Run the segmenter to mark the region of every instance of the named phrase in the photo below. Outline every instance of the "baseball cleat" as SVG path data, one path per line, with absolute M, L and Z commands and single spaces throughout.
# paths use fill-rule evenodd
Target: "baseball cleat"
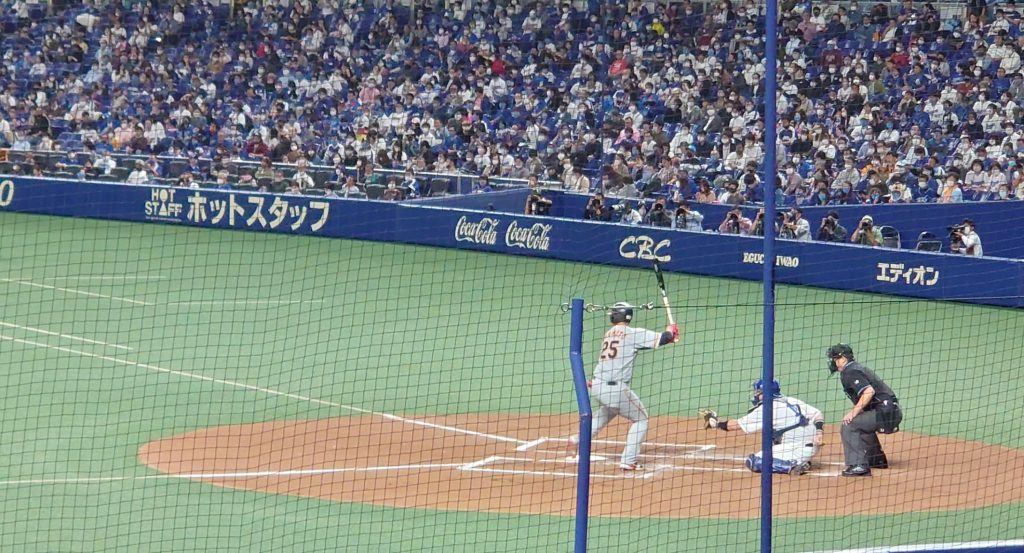
M 806 462 L 795 465 L 791 468 L 788 475 L 796 477 L 807 473 L 810 469 L 810 464 Z
M 871 476 L 871 469 L 866 465 L 852 465 L 846 467 L 841 473 L 842 476 L 847 477 L 856 477 Z
M 640 463 L 620 463 L 619 468 L 624 471 L 644 471 L 644 465 Z

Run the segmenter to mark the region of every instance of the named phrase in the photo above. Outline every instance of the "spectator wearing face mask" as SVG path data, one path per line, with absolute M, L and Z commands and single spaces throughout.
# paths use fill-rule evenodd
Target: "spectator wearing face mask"
M 912 201 L 911 196 L 904 183 L 900 182 L 895 182 L 890 187 L 889 199 L 888 203 L 908 203 Z
M 407 169 L 404 174 L 404 178 L 401 184 L 401 188 L 409 198 L 418 198 L 421 194 L 421 184 L 419 180 L 412 169 Z
M 850 182 L 846 181 L 841 183 L 840 188 L 832 190 L 831 197 L 829 201 L 829 205 L 845 205 L 858 203 L 856 193 L 853 189 Z
M 805 205 L 819 206 L 828 205 L 831 200 L 831 195 L 827 186 L 824 182 L 816 183 L 816 186 L 814 190 L 808 198 Z
M 587 194 L 590 190 L 590 182 L 589 178 L 575 167 L 570 160 L 566 159 L 564 163 L 563 182 L 564 187 L 569 191 Z
M 900 140 L 900 132 L 896 129 L 894 124 L 891 120 L 885 123 L 885 127 L 879 134 L 878 141 L 885 143 L 898 143 Z
M 986 184 L 988 193 L 983 197 L 975 197 L 975 200 L 982 201 L 990 199 L 994 199 L 1001 187 L 1008 184 L 1008 180 L 1005 172 L 1004 172 L 1000 163 L 994 162 L 990 167 L 986 179 Z
M 888 200 L 885 196 L 882 191 L 879 187 L 873 187 L 867 190 L 867 196 L 861 203 L 873 205 L 887 203 Z
M 938 199 L 938 203 L 963 203 L 963 193 L 957 178 L 954 174 L 947 177 L 940 196 Z
M 970 170 L 964 175 L 964 191 L 970 191 L 976 198 L 988 195 L 989 190 L 988 183 L 988 176 L 984 170 L 983 165 L 981 161 L 975 160 L 971 165 Z
M 920 179 L 913 188 L 913 203 L 931 203 L 936 201 L 939 196 L 938 191 L 934 188 L 928 180 Z M 954 179 L 957 177 L 950 175 L 947 179 L 951 178 Z
M 830 187 L 833 191 L 841 189 L 845 183 L 851 186 L 856 185 L 860 179 L 860 173 L 855 164 L 852 156 L 847 156 L 842 170 L 838 172 Z

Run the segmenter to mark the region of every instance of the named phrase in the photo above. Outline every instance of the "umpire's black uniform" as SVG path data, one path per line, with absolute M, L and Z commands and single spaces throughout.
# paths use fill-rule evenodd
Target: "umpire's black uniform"
M 891 388 L 870 369 L 853 360 L 851 351 L 850 359 L 841 372 L 841 382 L 846 395 L 856 405 L 862 394 L 870 385 L 874 390 L 874 395 L 864 411 L 855 416 L 850 423 L 842 426 L 841 433 L 845 462 L 848 467 L 872 468 L 888 468 L 888 463 L 876 433 L 893 433 L 898 431 L 902 416 L 898 401 Z

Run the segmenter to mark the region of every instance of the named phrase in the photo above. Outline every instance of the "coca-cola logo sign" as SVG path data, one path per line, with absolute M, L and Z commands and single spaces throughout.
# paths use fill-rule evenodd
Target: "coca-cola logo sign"
M 505 238 L 505 242 L 507 246 L 542 251 L 548 251 L 550 246 L 549 234 L 553 225 L 548 224 L 536 223 L 530 226 L 520 226 L 514 219 L 506 229 Z
M 458 242 L 467 242 L 488 245 L 495 245 L 497 241 L 497 231 L 500 221 L 497 219 L 485 217 L 477 221 L 470 221 L 466 216 L 462 216 L 458 221 L 455 228 L 455 240 Z

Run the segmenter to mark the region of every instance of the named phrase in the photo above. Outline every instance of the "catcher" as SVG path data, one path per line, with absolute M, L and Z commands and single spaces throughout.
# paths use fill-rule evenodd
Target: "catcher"
M 772 395 L 773 407 L 773 460 L 771 471 L 778 474 L 801 475 L 810 470 L 810 461 L 817 452 L 822 442 L 824 419 L 821 411 L 796 398 L 783 396 L 778 381 L 772 380 L 767 391 Z M 760 378 L 753 383 L 754 394 L 752 400 L 753 407 L 744 417 L 734 420 L 720 419 L 715 411 L 708 409 L 699 410 L 706 429 L 715 428 L 725 431 L 741 430 L 747 434 L 762 430 L 762 404 L 765 393 L 765 384 Z M 745 466 L 754 472 L 762 472 L 761 451 L 749 455 L 745 461 Z

